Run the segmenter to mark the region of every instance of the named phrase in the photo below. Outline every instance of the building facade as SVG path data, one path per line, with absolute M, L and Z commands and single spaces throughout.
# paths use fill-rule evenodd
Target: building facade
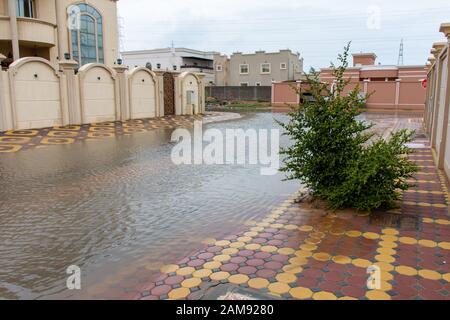
M 445 23 L 441 25 L 440 30 L 446 37 L 445 41 L 434 43 L 428 61 L 427 90 L 426 99 L 426 108 L 424 120 L 425 129 L 431 141 L 431 147 L 435 156 L 435 161 L 439 170 L 443 170 L 448 180 L 450 177 L 450 127 L 449 121 L 450 101 L 450 63 L 449 59 L 450 51 L 450 23 Z
M 303 60 L 299 54 L 295 54 L 290 50 L 280 50 L 279 52 L 269 53 L 261 50 L 251 54 L 244 54 L 239 52 L 232 54 L 230 58 L 225 60 L 222 56 L 217 57 L 215 68 L 217 82 L 216 85 L 237 86 L 271 86 L 273 81 L 289 81 L 301 79 L 303 72 Z
M 162 49 L 132 51 L 122 52 L 122 57 L 125 65 L 131 67 L 151 67 L 152 70 L 157 71 L 164 71 L 187 72 L 201 73 L 205 74 L 205 80 L 206 84 L 215 82 L 214 69 L 214 53 L 184 48 L 164 48 Z
M 0 0 L 0 51 L 6 58 L 3 62 L 3 68 L 22 57 L 41 57 L 55 64 L 61 61 L 74 59 L 81 66 L 93 62 L 114 65 L 119 57 L 118 42 L 117 11 L 117 0 L 94 0 L 84 1 L 62 0 Z

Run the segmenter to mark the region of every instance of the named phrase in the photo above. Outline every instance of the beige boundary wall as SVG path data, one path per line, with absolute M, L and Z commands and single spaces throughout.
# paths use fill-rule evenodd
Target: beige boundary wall
M 112 68 L 102 64 L 88 64 L 81 67 L 76 74 L 75 69 L 77 65 L 74 61 L 67 61 L 55 66 L 45 59 L 37 57 L 27 57 L 15 61 L 7 71 L 0 71 L 0 131 L 17 130 L 113 121 L 123 121 L 134 119 L 160 117 L 164 116 L 164 91 L 162 77 L 162 73 L 157 74 L 145 68 L 138 68 L 130 70 L 123 66 L 116 66 Z M 175 73 L 175 115 L 183 115 L 201 114 L 205 112 L 204 74 L 184 73 Z
M 428 62 L 427 94 L 426 95 L 426 110 L 424 118 L 424 125 L 431 141 L 431 146 L 435 154 L 438 168 L 443 170 L 448 178 L 450 178 L 450 125 L 449 121 L 450 97 L 450 63 L 449 59 L 450 49 L 450 23 L 445 23 L 441 25 L 440 31 L 447 37 L 446 41 L 434 43 Z

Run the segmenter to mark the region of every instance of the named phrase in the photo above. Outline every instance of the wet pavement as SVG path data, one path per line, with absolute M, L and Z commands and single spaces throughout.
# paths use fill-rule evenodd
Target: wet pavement
M 0 298 L 14 299 L 23 298 L 36 299 L 60 298 L 105 299 L 120 298 L 126 293 L 135 291 L 138 284 L 147 283 L 158 273 L 161 266 L 181 258 L 188 252 L 195 250 L 208 238 L 224 236 L 250 220 L 261 218 L 265 213 L 298 189 L 297 182 L 282 182 L 283 175 L 261 177 L 259 166 L 232 165 L 228 166 L 175 166 L 170 157 L 173 145 L 170 141 L 171 134 L 178 123 L 183 123 L 183 117 L 170 120 L 160 119 L 154 121 L 157 128 L 126 134 L 119 134 L 120 124 L 101 124 L 83 128 L 79 134 L 82 138 L 90 132 L 89 128 L 102 128 L 107 132 L 114 130 L 113 137 L 94 139 L 81 139 L 74 143 L 59 145 L 38 145 L 23 148 L 18 152 L 0 154 L 0 266 Z M 275 126 L 272 113 L 246 115 L 241 119 L 207 123 L 204 127 L 222 130 L 229 128 L 267 128 Z M 77 264 L 82 270 L 82 291 L 69 291 L 66 287 L 66 267 Z M 191 127 L 191 119 L 182 126 Z M 166 122 L 174 122 L 174 126 L 168 126 Z

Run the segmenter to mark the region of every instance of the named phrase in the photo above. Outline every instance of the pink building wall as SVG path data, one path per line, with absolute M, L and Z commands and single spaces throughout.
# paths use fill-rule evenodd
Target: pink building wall
M 344 76 L 351 81 L 345 90 L 345 95 L 359 85 L 361 92 L 366 94 L 370 94 L 366 104 L 367 112 L 390 113 L 406 113 L 423 114 L 425 109 L 426 90 L 422 85 L 422 81 L 427 78 L 427 70 L 425 66 L 392 66 L 370 65 L 362 65 L 348 68 Z M 294 90 L 289 90 L 289 85 L 285 83 L 275 83 L 273 86 L 272 103 L 274 107 L 282 107 L 297 100 L 292 96 L 296 94 Z M 331 69 L 327 68 L 320 71 L 320 81 L 327 83 L 331 86 L 335 78 Z M 366 57 L 364 54 L 360 54 L 355 57 L 357 63 L 374 63 L 374 55 L 370 54 Z

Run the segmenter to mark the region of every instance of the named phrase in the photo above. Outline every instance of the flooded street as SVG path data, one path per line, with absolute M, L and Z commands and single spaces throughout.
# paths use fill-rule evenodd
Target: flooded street
M 244 227 L 247 221 L 262 217 L 273 207 L 299 188 L 296 182 L 282 182 L 283 175 L 261 176 L 259 166 L 174 165 L 170 157 L 173 144 L 169 143 L 172 130 L 160 130 L 100 140 L 29 150 L 0 157 L 0 298 L 9 299 L 86 298 L 118 298 L 114 291 L 122 292 L 151 278 L 163 264 L 179 259 L 198 247 L 206 238 L 220 238 L 237 229 Z M 273 113 L 245 114 L 242 119 L 204 125 L 206 128 L 229 129 L 266 128 L 275 127 Z M 66 268 L 71 265 L 80 266 L 82 273 L 82 291 L 69 291 L 66 287 Z M 286 138 L 281 138 L 281 146 L 287 143 Z M 285 119 L 281 114 L 276 118 Z

